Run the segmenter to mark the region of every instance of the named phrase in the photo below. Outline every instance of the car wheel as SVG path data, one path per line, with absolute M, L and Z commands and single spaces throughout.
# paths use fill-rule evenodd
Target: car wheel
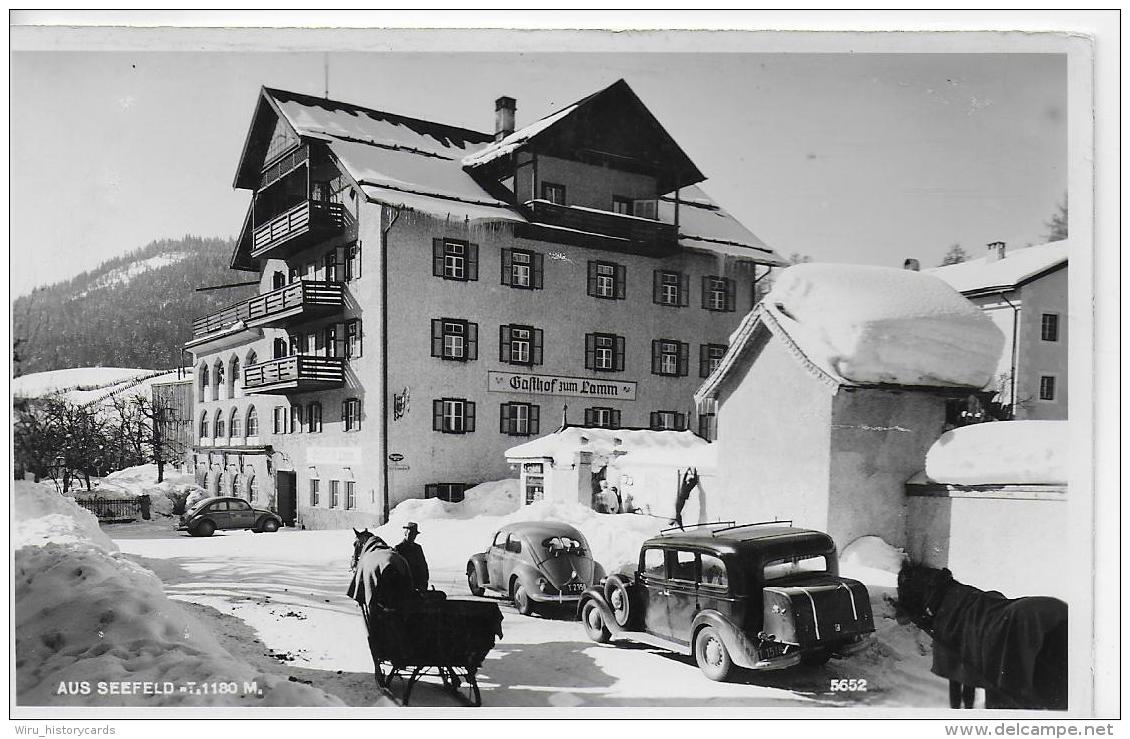
M 528 616 L 534 613 L 535 607 L 524 586 L 519 582 L 515 581 L 512 587 L 511 597 L 515 606 L 520 614 Z
M 214 533 L 216 528 L 213 522 L 205 520 L 196 527 L 196 536 L 209 537 Z
M 832 655 L 831 649 L 827 648 L 820 648 L 815 650 L 802 653 L 800 657 L 800 664 L 808 666 L 819 666 L 824 664 L 829 661 Z
M 632 615 L 630 601 L 630 596 L 627 585 L 618 577 L 612 577 L 605 584 L 605 596 L 611 608 L 616 624 L 622 628 L 627 628 Z
M 263 523 L 261 527 L 261 531 L 268 532 L 275 532 L 279 529 L 279 525 L 277 521 L 268 517 Z
M 718 629 L 712 626 L 707 626 L 697 633 L 695 640 L 695 658 L 700 669 L 707 678 L 716 681 L 725 681 L 733 671 L 733 662 L 723 642 Z
M 582 608 L 581 617 L 586 633 L 591 640 L 597 643 L 606 643 L 611 639 L 611 634 L 605 623 L 601 612 L 595 601 L 589 599 Z
M 470 593 L 477 597 L 481 597 L 485 595 L 485 590 L 479 582 L 477 570 L 472 564 L 467 569 L 467 580 Z

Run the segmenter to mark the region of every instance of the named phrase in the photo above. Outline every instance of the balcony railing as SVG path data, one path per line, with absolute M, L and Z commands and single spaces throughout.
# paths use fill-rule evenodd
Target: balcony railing
M 315 200 L 304 200 L 302 202 L 254 229 L 251 257 L 258 258 L 285 245 L 288 253 L 302 248 L 340 232 L 345 227 L 346 211 L 342 204 Z
M 298 393 L 340 387 L 344 384 L 344 359 L 339 357 L 328 357 L 301 355 L 296 355 L 247 366 L 243 370 L 243 385 L 246 393 L 283 394 Z
M 344 289 L 340 283 L 302 280 L 270 292 L 248 299 L 210 315 L 193 320 L 193 338 L 204 336 L 231 326 L 242 320 L 248 327 L 276 327 L 333 314 L 342 310 L 344 303 Z
M 525 203 L 532 223 L 591 235 L 597 239 L 604 237 L 613 245 L 620 241 L 626 248 L 663 250 L 672 249 L 677 245 L 677 230 L 674 225 L 647 218 L 581 207 L 560 205 L 544 200 L 533 200 Z

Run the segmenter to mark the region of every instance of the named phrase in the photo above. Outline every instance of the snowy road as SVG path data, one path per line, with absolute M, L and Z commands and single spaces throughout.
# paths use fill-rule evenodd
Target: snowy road
M 347 531 L 283 531 L 273 534 L 222 532 L 209 539 L 192 538 L 155 522 L 106 527 L 122 551 L 157 573 L 171 598 L 186 603 L 199 616 L 205 618 L 228 649 L 260 667 L 310 683 L 356 706 L 379 705 L 362 623 L 355 604 L 343 594 L 348 584 L 352 534 Z M 872 679 L 868 692 L 846 693 L 831 691 L 832 679 L 874 677 L 865 660 L 835 661 L 823 667 L 742 675 L 733 683 L 715 683 L 704 678 L 690 659 L 633 644 L 596 645 L 587 639 L 580 624 L 566 612 L 549 617 L 524 617 L 502 601 L 504 637 L 486 659 L 479 676 L 484 705 L 561 707 L 602 706 L 817 708 L 838 706 L 907 704 L 904 698 L 944 692 L 944 684 L 918 668 L 882 680 Z M 433 562 L 433 585 L 453 596 L 470 597 L 463 575 L 464 554 L 436 555 L 434 542 L 428 550 Z M 412 706 L 450 706 L 456 704 L 436 687 L 421 684 L 412 695 Z M 447 540 L 452 549 L 461 552 L 467 545 Z

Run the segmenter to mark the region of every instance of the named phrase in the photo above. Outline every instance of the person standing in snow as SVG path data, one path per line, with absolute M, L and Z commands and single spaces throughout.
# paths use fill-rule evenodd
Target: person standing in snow
M 407 522 L 404 527 L 404 539 L 393 548 L 407 561 L 411 572 L 413 584 L 416 590 L 421 593 L 427 591 L 430 575 L 426 559 L 422 547 L 414 541 L 420 533 L 416 522 Z

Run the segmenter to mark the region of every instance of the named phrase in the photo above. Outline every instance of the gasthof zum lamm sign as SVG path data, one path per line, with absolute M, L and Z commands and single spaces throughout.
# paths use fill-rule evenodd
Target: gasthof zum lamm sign
M 526 393 L 541 395 L 575 396 L 632 401 L 636 399 L 636 381 L 615 381 L 554 375 L 545 375 L 488 371 L 488 392 Z

